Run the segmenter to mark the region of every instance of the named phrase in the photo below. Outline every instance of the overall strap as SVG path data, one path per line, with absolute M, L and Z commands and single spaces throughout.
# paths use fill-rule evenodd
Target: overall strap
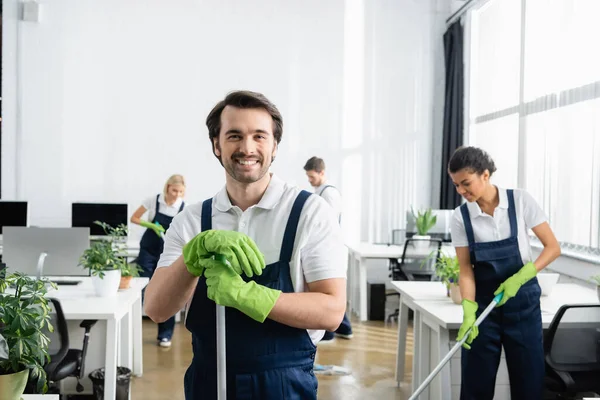
M 201 220 L 201 231 L 205 231 L 213 229 L 212 228 L 212 198 L 205 200 L 202 205 Z
M 159 193 L 156 197 L 155 208 L 155 214 L 152 221 L 150 221 L 154 223 L 156 219 L 156 217 L 159 212 L 159 198 L 160 194 Z
M 509 205 L 509 209 L 508 209 L 510 225 L 511 233 L 511 237 L 518 237 L 518 227 L 516 215 L 516 209 L 514 199 L 514 193 L 512 189 L 508 189 L 507 193 Z
M 473 230 L 471 221 L 468 208 L 466 203 L 460 207 L 460 208 L 464 223 L 465 229 L 467 235 L 469 247 L 470 247 L 475 243 Z
M 179 214 L 184 208 L 185 203 L 182 201 L 182 203 L 178 211 Z
M 280 261 L 287 262 L 291 261 L 295 239 L 301 213 L 304 205 L 306 201 L 311 194 L 303 189 L 298 195 L 294 202 L 286 227 L 280 254 Z

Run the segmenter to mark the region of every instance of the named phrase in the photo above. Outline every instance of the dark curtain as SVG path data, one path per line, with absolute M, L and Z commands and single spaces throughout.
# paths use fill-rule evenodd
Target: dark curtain
M 463 144 L 463 120 L 464 86 L 463 43 L 463 28 L 459 19 L 449 27 L 444 35 L 445 63 L 445 97 L 444 114 L 442 160 L 441 188 L 440 197 L 440 209 L 453 209 L 460 205 L 460 198 L 447 172 L 447 165 L 455 149 Z

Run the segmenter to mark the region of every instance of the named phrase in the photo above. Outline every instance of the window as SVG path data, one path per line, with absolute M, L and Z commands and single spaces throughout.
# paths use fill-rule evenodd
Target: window
M 514 1 L 490 0 L 471 13 L 470 36 L 470 75 L 469 143 L 482 147 L 494 158 L 498 167 L 494 182 L 500 186 L 524 188 L 530 192 L 547 213 L 552 227 L 561 242 L 591 247 L 599 247 L 600 217 L 600 52 L 595 50 L 595 38 L 600 37 L 600 26 L 594 19 L 600 12 L 600 0 L 528 0 Z

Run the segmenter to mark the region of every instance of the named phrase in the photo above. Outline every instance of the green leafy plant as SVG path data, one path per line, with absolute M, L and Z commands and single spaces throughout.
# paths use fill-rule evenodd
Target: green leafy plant
M 596 283 L 597 286 L 600 286 L 600 275 L 595 275 L 597 276 L 593 276 L 592 275 L 591 280 Z
M 122 224 L 115 228 L 101 221 L 94 221 L 103 228 L 108 237 L 92 242 L 90 248 L 85 250 L 83 254 L 80 258 L 80 265 L 85 268 L 89 269 L 92 275 L 104 278 L 106 271 L 123 269 L 126 264 L 120 254 L 124 254 L 126 245 L 123 236 L 127 234 L 127 226 Z
M 47 378 L 43 366 L 50 361 L 48 350 L 50 340 L 44 332 L 53 332 L 53 328 L 50 322 L 50 308 L 46 297 L 48 285 L 56 289 L 55 285 L 46 279 L 35 280 L 21 273 L 13 273 L 5 279 L 0 279 L 0 375 L 17 373 L 27 369 L 30 370 L 30 379 L 36 382 L 36 390 L 40 393 L 45 393 L 47 389 Z
M 415 219 L 415 223 L 418 235 L 423 236 L 427 235 L 428 231 L 435 225 L 437 220 L 437 216 L 433 214 L 431 208 L 429 208 L 423 212 L 419 211 L 416 215 L 411 207 L 411 213 Z
M 460 268 L 457 256 L 452 257 L 447 255 L 442 254 L 436 261 L 436 274 L 449 289 L 451 283 L 458 285 Z
M 132 263 L 127 263 L 124 259 L 123 261 L 120 265 L 121 275 L 123 277 L 139 277 L 142 270 L 139 266 L 138 264 Z

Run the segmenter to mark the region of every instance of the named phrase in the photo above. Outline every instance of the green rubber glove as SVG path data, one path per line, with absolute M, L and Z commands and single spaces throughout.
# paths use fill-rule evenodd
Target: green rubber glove
M 462 346 L 467 349 L 471 349 L 470 345 L 473 341 L 478 335 L 478 327 L 474 325 L 476 318 L 476 313 L 478 308 L 478 304 L 472 300 L 462 299 L 463 315 L 463 321 L 459 329 L 458 335 L 456 340 L 459 341 L 463 338 L 469 329 L 472 328 L 466 340 Z
M 251 278 L 254 274 L 261 275 L 265 265 L 264 257 L 253 240 L 245 234 L 233 231 L 215 230 L 208 230 L 200 233 L 183 247 L 184 262 L 189 272 L 195 276 L 201 276 L 207 265 L 201 260 L 211 259 L 213 255 L 219 254 L 225 256 L 234 272 L 240 276 L 242 273 Z
M 140 220 L 140 225 L 144 227 L 153 230 L 160 238 L 161 234 L 165 232 L 165 230 L 161 225 L 156 223 L 152 223 L 148 221 L 142 220 Z
M 524 266 L 516 273 L 504 281 L 498 288 L 494 293 L 494 295 L 504 292 L 501 300 L 496 307 L 499 307 L 505 304 L 507 300 L 508 300 L 516 295 L 521 286 L 537 275 L 537 270 L 535 266 L 531 261 Z
M 251 318 L 259 322 L 264 322 L 274 306 L 282 291 L 273 289 L 260 285 L 253 281 L 246 282 L 231 268 L 225 264 L 216 260 L 210 259 L 205 262 L 206 269 L 205 273 L 207 288 L 207 296 L 217 304 L 237 309 Z

